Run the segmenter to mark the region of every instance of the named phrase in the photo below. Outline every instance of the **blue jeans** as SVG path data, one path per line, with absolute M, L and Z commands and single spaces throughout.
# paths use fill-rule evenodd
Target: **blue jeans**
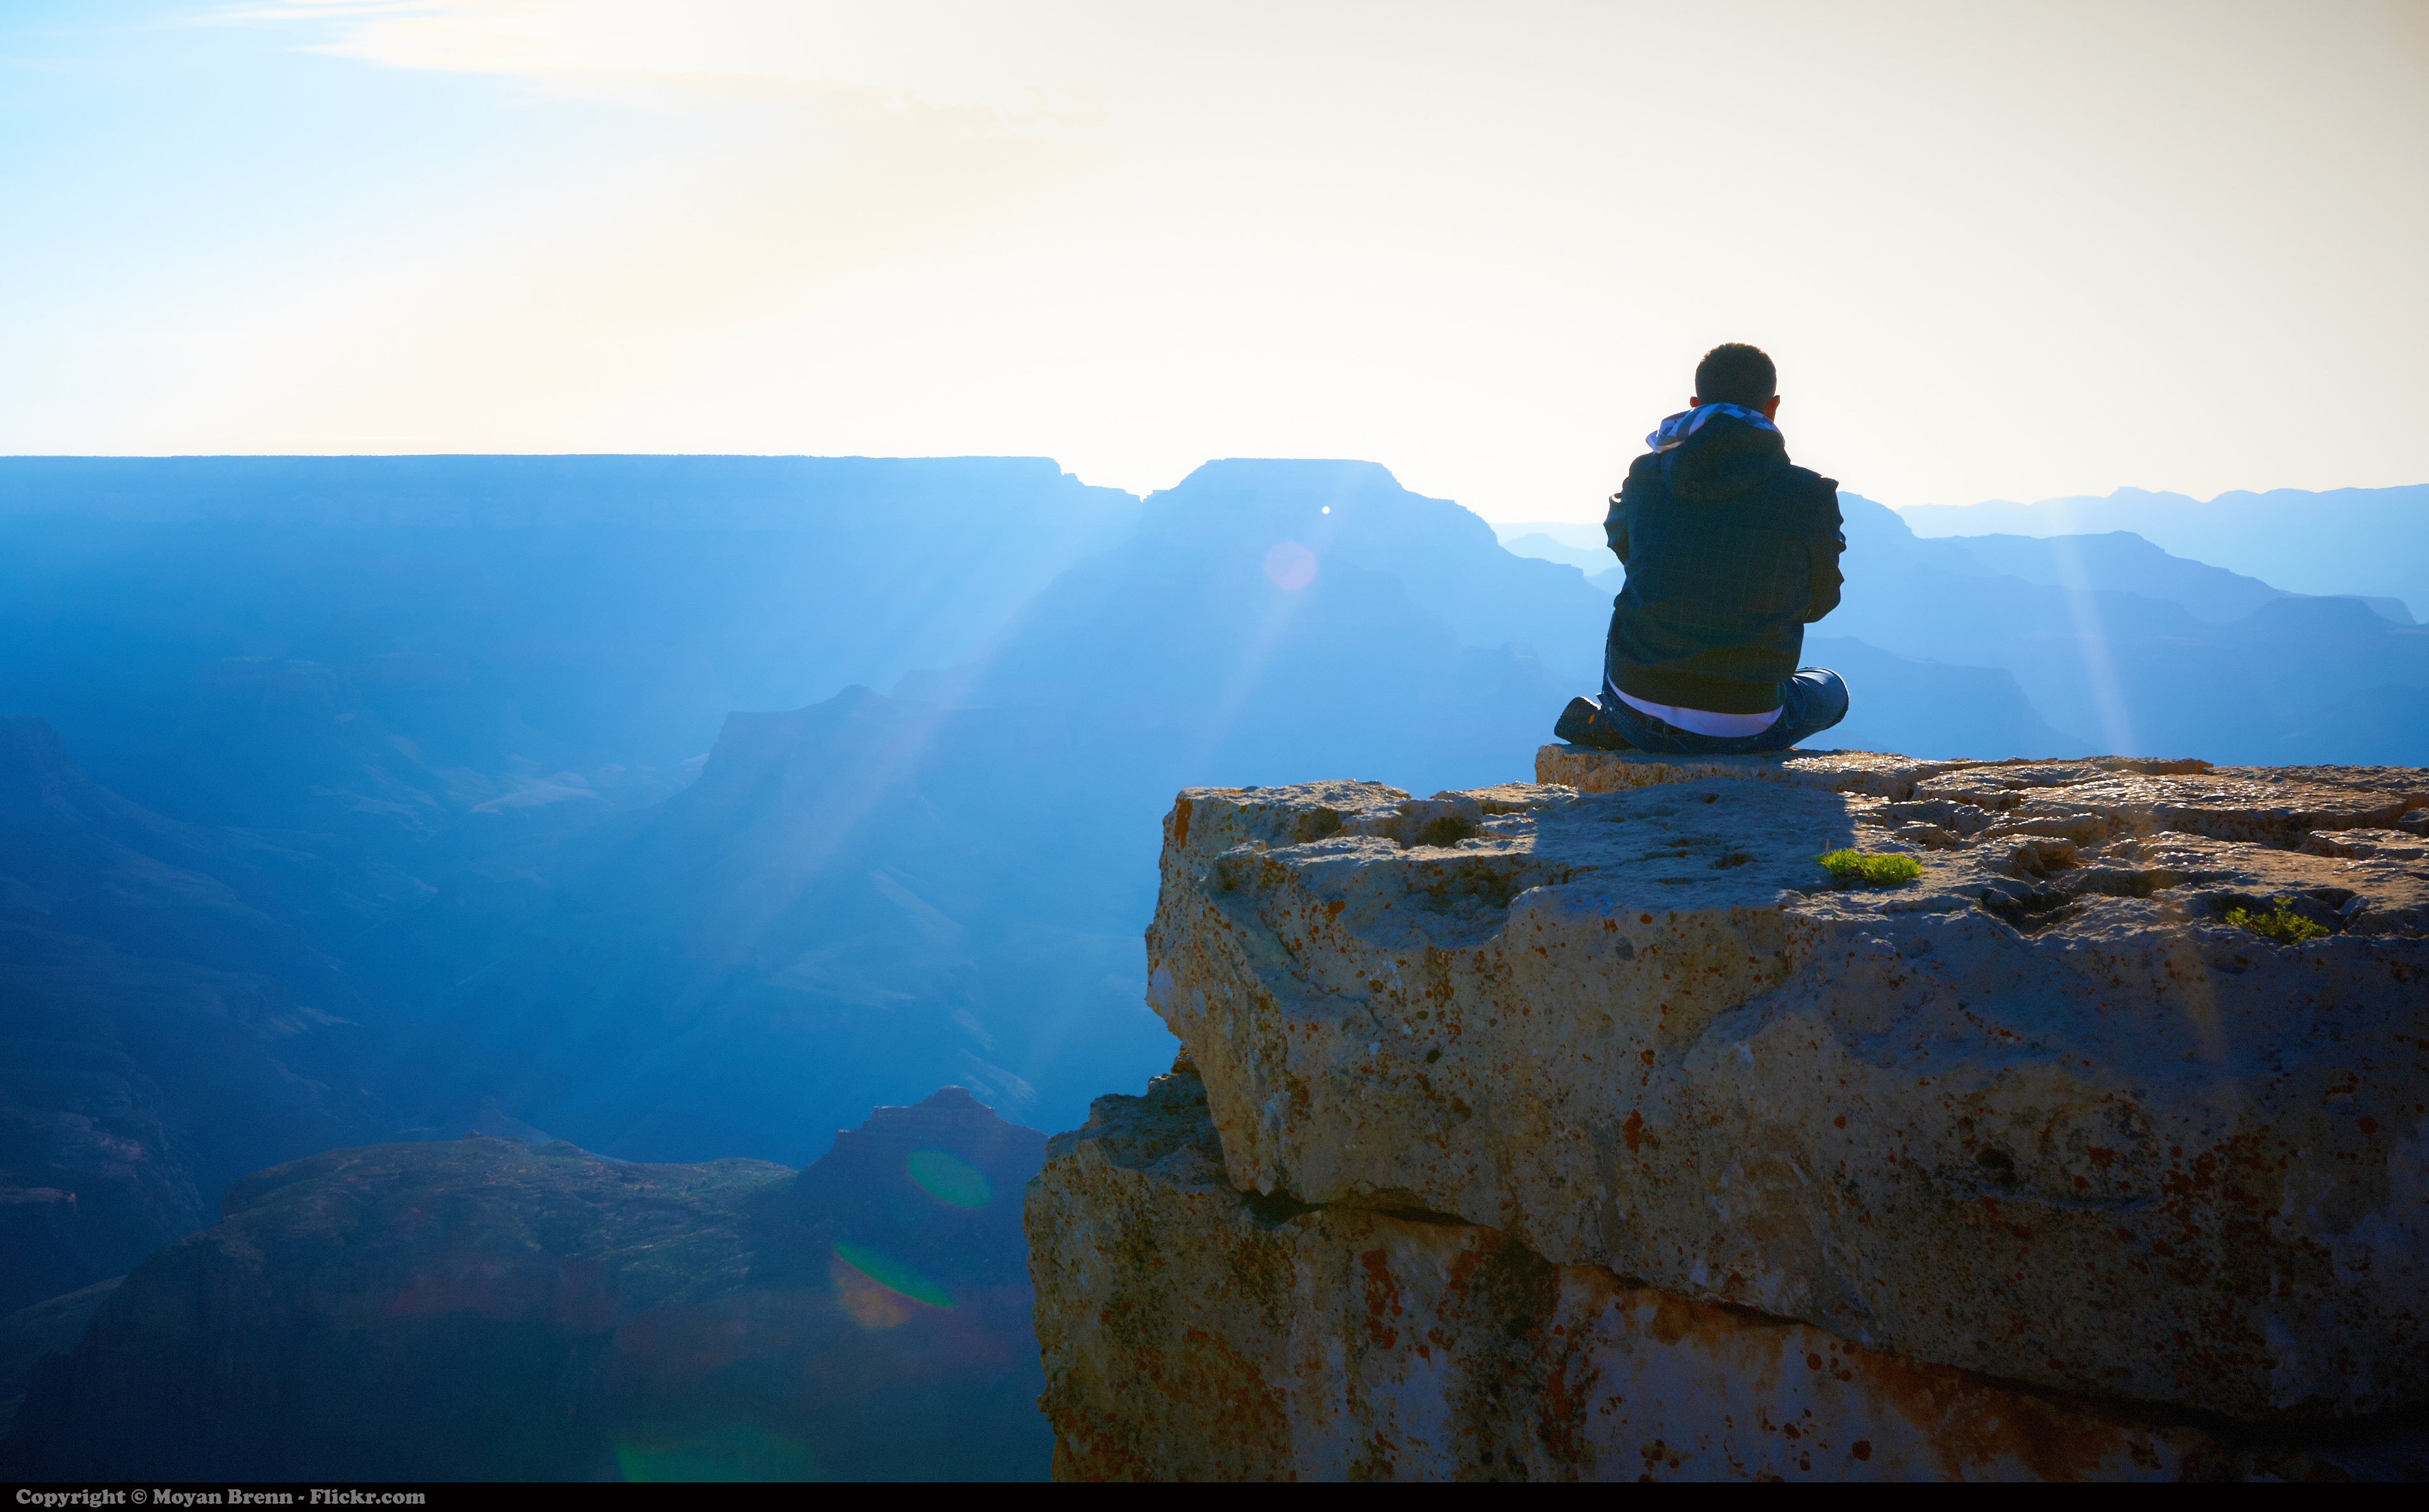
M 1694 754 L 1751 754 L 1782 750 L 1842 721 L 1849 709 L 1849 692 L 1840 675 L 1826 668 L 1802 667 L 1779 685 L 1781 714 L 1769 728 L 1751 735 L 1737 737 L 1712 736 L 1681 730 L 1626 703 L 1607 685 L 1599 700 L 1609 724 L 1635 748 L 1661 753 Z

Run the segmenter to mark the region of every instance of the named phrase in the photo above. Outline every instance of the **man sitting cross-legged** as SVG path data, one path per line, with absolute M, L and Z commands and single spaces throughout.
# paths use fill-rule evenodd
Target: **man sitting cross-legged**
M 1575 744 L 1670 753 L 1726 754 L 1781 750 L 1842 720 L 1848 709 L 1848 689 L 1835 671 L 1798 666 L 1805 624 L 1819 620 L 1839 603 L 1844 542 L 1834 481 L 1791 464 L 1775 419 L 1779 406 L 1774 363 L 1754 346 L 1732 342 L 1715 348 L 1698 364 L 1691 409 L 1662 420 L 1611 502 L 1605 527 L 1608 543 L 1628 570 L 1610 622 L 1600 700 L 1573 699 L 1555 726 L 1555 736 Z

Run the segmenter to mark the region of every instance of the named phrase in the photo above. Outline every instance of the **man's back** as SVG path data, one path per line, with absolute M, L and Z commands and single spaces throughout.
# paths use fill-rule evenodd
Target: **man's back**
M 1637 459 L 1606 518 L 1606 538 L 1628 570 L 1609 633 L 1609 667 L 1618 690 L 1650 702 L 1724 713 L 1760 713 L 1778 707 L 1776 686 L 1797 668 L 1804 624 L 1825 616 L 1839 602 L 1843 537 L 1834 481 L 1790 463 L 1779 432 L 1714 407 L 1714 413 L 1672 449 Z

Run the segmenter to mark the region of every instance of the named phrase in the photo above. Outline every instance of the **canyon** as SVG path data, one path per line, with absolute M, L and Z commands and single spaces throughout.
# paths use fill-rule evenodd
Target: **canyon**
M 1144 1165 L 1211 1148 L 1218 1198 L 1268 1224 L 1366 1224 L 1389 1306 L 1431 1306 L 1403 1262 L 1446 1224 L 1595 1313 L 1542 1325 L 1593 1338 L 1612 1372 L 1622 1313 L 1754 1351 L 1710 1378 L 1759 1382 L 1768 1370 L 1954 1372 L 2008 1422 L 2030 1402 L 2128 1405 L 2142 1447 L 2182 1473 L 2257 1473 L 2259 1449 L 2380 1429 L 2414 1405 L 2406 1121 L 2388 1087 L 2419 936 L 2419 772 L 2074 759 L 2097 748 L 2198 752 L 2222 763 L 2417 762 L 2429 634 L 2363 569 L 2244 577 L 2125 534 L 1918 535 L 1896 511 L 1845 493 L 1847 598 L 1806 647 L 1859 690 L 1841 745 L 1996 762 L 1827 754 L 1699 764 L 1554 749 L 1507 787 L 1561 701 L 1593 682 L 1612 583 L 1496 546 L 1486 522 L 1366 463 L 1229 459 L 1148 499 L 1087 485 L 1043 458 L 0 458 L 0 1433 L 25 1408 L 17 1448 L 149 1421 L 102 1386 L 110 1351 L 181 1352 L 146 1269 L 274 1228 L 306 1191 L 467 1205 L 462 1244 L 514 1253 L 521 1209 L 478 1200 L 490 1188 L 599 1220 L 533 1240 L 569 1263 L 623 1265 L 620 1225 L 697 1187 L 678 1228 L 741 1232 L 840 1126 L 953 1083 L 1013 1123 L 1068 1129 L 1104 1089 L 1134 1091 L 1188 1046 L 1154 1118 L 1199 1118 Z M 516 1387 L 459 1422 L 384 1417 L 317 1468 L 436 1466 L 384 1432 L 493 1473 L 1042 1474 L 1054 1437 L 999 1372 L 985 1410 L 1022 1422 L 939 1458 L 938 1439 L 817 1427 L 856 1399 L 738 1395 L 693 1421 L 634 1405 L 648 1370 L 569 1386 L 465 1320 L 453 1370 Z M 2399 491 L 2262 501 L 2332 562 L 2382 563 Z M 683 1284 L 710 1290 L 734 1254 L 826 1326 L 862 1285 L 756 1227 Z M 1845 846 L 1912 862 L 1913 882 L 1835 885 L 1813 856 Z M 905 1292 L 908 1322 L 841 1353 L 889 1381 L 888 1350 L 952 1332 Z M 1907 1438 L 1809 1400 L 1899 1474 L 1952 1429 Z M 308 1315 L 223 1277 L 228 1327 L 277 1334 Z M 1026 1290 L 994 1292 L 987 1348 L 1035 1361 Z M 362 1233 L 332 1219 L 280 1252 L 305 1275 Z M 1479 1448 L 1402 1473 L 1515 1474 L 1509 1448 Z M 517 1444 L 567 1407 L 624 1436 Z M 553 1347 L 596 1349 L 599 1312 L 573 1307 Z M 990 1274 L 1020 1270 L 1016 1223 L 987 1239 Z M 194 1455 L 274 1429 L 237 1413 Z M 659 1325 L 622 1290 L 606 1334 Z M 1159 877 L 1156 820 L 1188 796 Z M 1162 1263 L 1215 1263 L 1180 1230 Z

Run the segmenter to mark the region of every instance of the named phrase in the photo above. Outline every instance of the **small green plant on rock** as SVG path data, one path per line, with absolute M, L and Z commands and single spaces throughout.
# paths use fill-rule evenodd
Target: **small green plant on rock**
M 1913 858 L 1901 855 L 1866 855 L 1850 848 L 1842 848 L 1820 855 L 1815 859 L 1836 879 L 1842 881 L 1857 880 L 1870 886 L 1891 886 L 1914 880 L 1922 875 L 1922 868 Z
M 2225 914 L 2225 920 L 2278 944 L 2294 945 L 2327 935 L 2330 931 L 2324 927 L 2289 910 L 2284 898 L 2271 900 L 2277 906 L 2266 912 L 2256 912 L 2241 907 L 2231 908 Z

